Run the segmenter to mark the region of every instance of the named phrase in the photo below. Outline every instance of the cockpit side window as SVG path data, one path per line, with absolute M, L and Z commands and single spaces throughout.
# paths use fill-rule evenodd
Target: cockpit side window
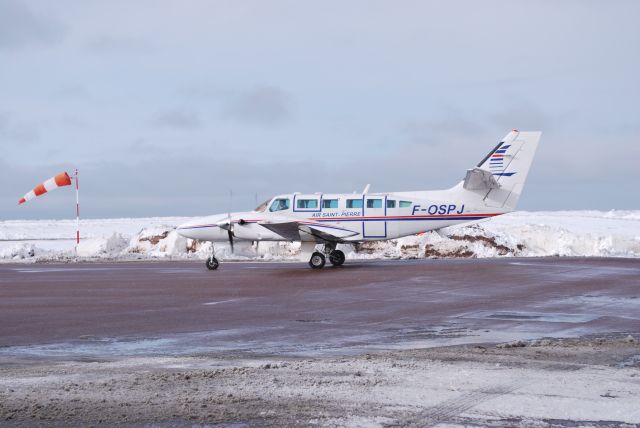
M 269 209 L 272 212 L 285 210 L 289 209 L 290 205 L 290 200 L 287 198 L 276 198 L 272 203 Z

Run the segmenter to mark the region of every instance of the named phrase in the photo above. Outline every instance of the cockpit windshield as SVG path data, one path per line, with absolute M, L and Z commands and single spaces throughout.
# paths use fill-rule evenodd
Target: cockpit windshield
M 275 199 L 274 199 L 269 209 L 272 212 L 285 210 L 289 209 L 290 205 L 290 201 L 289 198 L 277 198 Z
M 266 209 L 268 205 L 268 204 L 271 200 L 271 198 L 262 203 L 253 210 L 255 212 L 264 212 Z

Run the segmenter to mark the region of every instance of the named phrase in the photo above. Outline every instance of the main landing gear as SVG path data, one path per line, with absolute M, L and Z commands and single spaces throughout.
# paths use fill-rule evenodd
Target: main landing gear
M 319 269 L 323 268 L 326 262 L 326 258 L 325 257 L 322 253 L 318 252 L 314 252 L 311 256 L 310 260 L 309 261 L 309 266 L 314 269 Z
M 330 263 L 335 266 L 341 266 L 345 261 L 345 254 L 340 250 L 335 250 L 335 244 L 324 244 L 323 252 L 315 251 L 311 256 L 309 262 L 309 266 L 314 269 L 320 269 L 324 267 L 326 263 L 326 259 L 325 254 L 328 254 Z
M 340 250 L 334 250 L 330 252 L 329 256 L 329 260 L 332 265 L 337 266 L 341 266 L 345 261 L 345 254 Z

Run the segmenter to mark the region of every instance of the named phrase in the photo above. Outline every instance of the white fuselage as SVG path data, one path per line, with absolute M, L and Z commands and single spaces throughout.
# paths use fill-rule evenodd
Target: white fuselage
M 180 226 L 178 230 L 181 235 L 194 239 L 210 241 L 225 241 L 229 240 L 227 228 L 220 227 L 232 222 L 234 238 L 255 241 L 281 241 L 284 237 L 262 226 L 266 222 L 294 219 L 304 225 L 322 225 L 322 230 L 335 232 L 343 235 L 342 242 L 353 242 L 392 239 L 469 222 L 473 222 L 505 213 L 503 208 L 488 208 L 478 201 L 464 198 L 455 198 L 455 192 L 445 194 L 455 199 L 444 199 L 442 192 L 401 192 L 397 193 L 353 194 L 285 194 L 274 197 L 253 211 L 208 216 Z M 300 241 L 317 241 L 317 236 L 308 233 L 300 232 Z

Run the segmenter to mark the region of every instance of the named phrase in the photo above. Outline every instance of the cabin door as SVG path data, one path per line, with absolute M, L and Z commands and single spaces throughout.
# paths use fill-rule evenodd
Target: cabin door
M 363 238 L 386 238 L 387 234 L 386 213 L 386 197 L 378 196 L 364 196 L 363 221 Z

